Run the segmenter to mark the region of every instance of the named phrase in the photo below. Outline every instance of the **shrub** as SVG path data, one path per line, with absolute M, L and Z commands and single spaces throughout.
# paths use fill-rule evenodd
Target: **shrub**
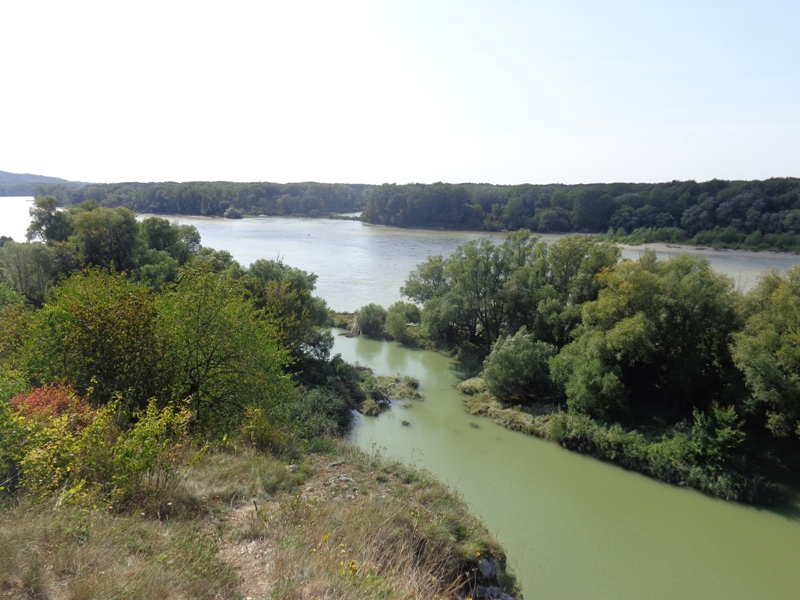
M 526 399 L 543 400 L 551 394 L 550 372 L 548 361 L 556 352 L 556 347 L 538 340 L 523 327 L 515 335 L 499 339 L 494 345 L 484 364 L 482 375 L 488 390 L 498 398 L 504 401 Z
M 384 308 L 377 304 L 371 303 L 360 308 L 355 314 L 354 320 L 353 333 L 378 338 L 382 337 L 384 333 L 384 324 L 386 320 L 387 312 Z
M 188 411 L 169 408 L 159 409 L 153 400 L 145 410 L 134 413 L 135 422 L 130 429 L 122 430 L 117 425 L 117 402 L 98 408 L 92 408 L 67 388 L 36 389 L 26 397 L 16 397 L 0 418 L 3 436 L 0 440 L 0 456 L 3 460 L 6 479 L 14 483 L 10 491 L 19 490 L 40 501 L 55 494 L 60 502 L 83 504 L 104 500 L 123 504 L 161 502 L 174 483 L 189 420 Z

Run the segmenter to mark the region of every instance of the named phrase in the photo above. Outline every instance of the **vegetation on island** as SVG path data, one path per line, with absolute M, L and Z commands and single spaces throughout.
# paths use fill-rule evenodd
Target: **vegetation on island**
M 467 406 L 475 414 L 487 414 L 505 426 L 551 439 L 565 446 L 674 483 L 692 486 L 723 498 L 763 504 L 778 502 L 781 496 L 772 476 L 786 469 L 795 474 L 800 454 L 800 341 L 796 330 L 800 319 L 800 266 L 783 275 L 769 271 L 750 293 L 735 292 L 731 279 L 713 271 L 706 260 L 684 254 L 664 262 L 647 250 L 639 260 L 620 261 L 620 250 L 612 242 L 587 236 L 566 236 L 549 245 L 526 230 L 519 230 L 497 245 L 487 239 L 468 242 L 447 258 L 432 256 L 411 272 L 401 292 L 422 307 L 419 325 L 405 323 L 414 343 L 451 352 L 480 375 L 464 387 L 472 396 Z
M 800 251 L 800 178 L 775 178 L 758 181 L 675 181 L 664 183 L 552 184 L 497 185 L 468 183 L 401 184 L 366 185 L 362 184 L 191 182 L 88 184 L 9 174 L 9 182 L 24 181 L 36 196 L 52 195 L 65 207 L 92 200 L 107 208 L 122 206 L 139 213 L 220 216 L 235 218 L 247 215 L 298 215 L 316 217 L 361 211 L 362 222 L 400 227 L 498 231 L 526 229 L 541 233 L 598 233 L 614 241 L 632 244 L 655 242 L 757 250 Z M 3 189 L 0 176 L 0 195 L 11 195 Z
M 290 598 L 302 593 L 350 598 L 462 597 L 482 586 L 500 585 L 513 592 L 515 580 L 504 573 L 504 553 L 458 499 L 427 475 L 348 448 L 338 438 L 348 429 L 353 409 L 366 403 L 374 390 L 390 390 L 397 382 L 379 380 L 330 354 L 332 340 L 326 303 L 313 295 L 316 276 L 275 261 L 260 260 L 244 268 L 226 252 L 202 247 L 197 230 L 155 216 L 137 222 L 130 210 L 89 201 L 58 211 L 54 197 L 36 199 L 27 243 L 3 242 L 0 252 L 0 594 L 15 597 L 172 597 L 205 598 L 254 596 Z M 485 565 L 492 566 L 492 578 L 482 578 Z M 412 390 L 413 379 L 398 382 Z
M 583 233 L 602 233 L 617 241 L 628 243 L 662 242 L 760 250 L 766 249 L 800 251 L 800 178 L 776 178 L 762 181 L 732 181 L 714 180 L 699 183 L 692 181 L 651 184 L 628 183 L 564 185 L 524 185 L 505 186 L 482 184 L 385 184 L 374 189 L 367 197 L 362 220 L 368 223 L 407 227 L 483 230 L 516 230 L 525 228 L 534 232 Z
M 355 212 L 363 209 L 366 195 L 374 186 L 359 184 L 330 184 L 310 182 L 280 184 L 276 183 L 196 182 L 179 183 L 162 182 L 154 183 L 89 184 L 76 187 L 59 184 L 41 184 L 36 189 L 36 196 L 53 196 L 64 206 L 76 205 L 88 200 L 93 200 L 106 207 L 112 208 L 121 206 L 139 213 L 174 215 L 224 216 L 230 218 L 237 218 L 246 215 L 299 215 L 313 217 L 328 216 L 332 214 Z

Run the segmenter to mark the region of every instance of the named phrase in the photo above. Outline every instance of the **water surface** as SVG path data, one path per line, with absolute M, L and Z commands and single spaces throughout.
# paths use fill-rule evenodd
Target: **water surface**
M 452 386 L 458 380 L 454 362 L 440 354 L 404 348 L 397 343 L 337 337 L 334 350 L 346 360 L 372 366 L 379 375 L 409 374 L 420 379 L 424 402 L 413 402 L 409 409 L 399 402 L 378 418 L 359 417 L 350 439 L 369 451 L 376 450 L 424 468 L 455 488 L 505 546 L 527 599 L 572 600 L 632 600 L 797 598 L 800 588 L 800 523 L 795 518 L 714 499 L 693 490 L 672 486 L 563 449 L 556 444 L 503 429 L 488 419 L 468 416 L 463 407 L 461 396 Z

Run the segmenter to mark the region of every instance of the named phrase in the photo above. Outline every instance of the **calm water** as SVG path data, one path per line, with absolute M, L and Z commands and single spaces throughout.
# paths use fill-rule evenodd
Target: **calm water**
M 452 385 L 458 380 L 453 361 L 436 353 L 406 349 L 398 344 L 337 336 L 334 350 L 349 361 L 369 365 L 379 374 L 407 373 L 420 379 L 425 401 L 406 407 L 399 403 L 378 418 L 359 417 L 351 439 L 366 450 L 376 449 L 427 469 L 462 493 L 465 500 L 502 542 L 528 599 L 570 600 L 717 599 L 800 598 L 800 522 L 795 518 L 713 499 L 692 490 L 670 486 L 562 449 L 558 445 L 503 429 L 487 419 L 469 416 L 463 409 L 462 398 Z M 402 427 L 401 418 L 411 423 Z
M 244 266 L 260 258 L 281 258 L 286 264 L 318 274 L 317 293 L 327 300 L 329 306 L 336 311 L 352 311 L 371 302 L 387 307 L 401 298 L 399 291 L 410 271 L 429 256 L 438 254 L 449 255 L 460 245 L 472 239 L 488 237 L 499 244 L 506 234 L 398 229 L 367 225 L 356 221 L 270 217 L 264 218 L 235 220 L 195 217 L 176 217 L 176 222 L 194 225 L 200 232 L 204 246 L 227 250 Z M 686 250 L 708 258 L 716 270 L 731 276 L 739 289 L 747 289 L 755 284 L 760 273 L 769 268 L 785 269 L 800 262 L 800 256 L 782 253 L 702 250 Z M 665 259 L 677 254 L 679 250 L 662 245 L 654 245 L 658 255 Z M 641 247 L 623 248 L 623 258 L 637 259 L 641 254 Z M 544 235 L 545 240 L 556 240 L 559 235 Z
M 458 378 L 453 361 L 434 353 L 405 349 L 394 343 L 337 337 L 335 349 L 348 360 L 371 366 L 380 374 L 406 373 L 420 379 L 426 400 L 409 408 L 398 405 L 378 418 L 360 419 L 352 435 L 353 442 L 368 449 L 374 448 L 426 468 L 461 492 L 467 502 L 505 546 L 528 599 L 745 599 L 800 598 L 800 523 L 799 518 L 722 502 L 690 490 L 669 486 L 577 454 L 570 453 L 553 444 L 505 430 L 486 420 L 468 416 L 453 385 Z M 399 289 L 411 268 L 431 254 L 447 254 L 479 233 L 396 230 L 343 221 L 269 218 L 240 220 L 177 218 L 199 228 L 204 245 L 229 251 L 245 266 L 258 258 L 282 258 L 287 264 L 319 274 L 318 291 L 335 310 L 352 310 L 371 301 L 387 306 L 399 298 Z M 784 269 L 800 261 L 800 256 L 763 253 L 705 251 L 714 267 L 732 276 L 741 288 L 750 287 L 765 268 Z M 28 223 L 26 199 L 0 199 L 0 233 L 22 241 Z M 660 246 L 660 256 L 667 257 L 677 250 Z M 637 258 L 640 249 L 625 249 L 626 257 Z M 400 426 L 400 418 L 410 421 L 411 427 Z
M 245 267 L 260 258 L 274 259 L 281 258 L 286 264 L 317 274 L 317 293 L 327 300 L 329 307 L 339 311 L 352 311 L 372 301 L 387 307 L 401 298 L 399 290 L 411 269 L 431 255 L 448 255 L 460 245 L 470 240 L 487 236 L 500 243 L 506 234 L 420 230 L 405 230 L 366 225 L 356 221 L 272 217 L 236 220 L 196 217 L 170 217 L 176 222 L 197 226 L 205 246 L 228 251 Z M 800 256 L 768 252 L 693 250 L 685 250 L 708 258 L 715 269 L 732 277 L 738 288 L 747 289 L 756 283 L 758 275 L 769 267 L 783 270 L 800 262 Z M 0 235 L 8 235 L 19 241 L 24 241 L 30 198 L 0 198 Z M 660 257 L 667 258 L 676 254 L 679 250 L 662 245 L 653 245 Z M 623 248 L 624 258 L 638 258 L 643 250 L 639 247 Z M 544 239 L 558 239 L 558 235 L 544 235 Z

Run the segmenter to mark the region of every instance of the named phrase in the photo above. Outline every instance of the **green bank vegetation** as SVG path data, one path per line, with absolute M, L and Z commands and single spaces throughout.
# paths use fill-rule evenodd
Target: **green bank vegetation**
M 138 223 L 128 209 L 85 204 L 56 212 L 54 199 L 37 199 L 28 243 L 5 242 L 0 249 L 0 524 L 0 594 L 16 597 L 253 597 L 294 598 L 306 595 L 358 598 L 457 597 L 494 582 L 478 578 L 481 560 L 494 559 L 503 574 L 504 553 L 456 497 L 424 474 L 356 452 L 336 441 L 349 427 L 352 411 L 378 392 L 385 394 L 412 381 L 382 381 L 332 356 L 326 303 L 313 295 L 315 276 L 274 261 L 258 261 L 244 269 L 226 253 L 202 247 L 196 230 L 153 217 Z M 502 584 L 513 591 L 513 579 L 503 575 Z
M 525 228 L 537 232 L 553 232 L 602 233 L 617 241 L 629 243 L 655 242 L 684 243 L 719 247 L 800 251 L 800 180 L 793 178 L 775 178 L 762 181 L 735 181 L 713 180 L 700 183 L 693 181 L 651 184 L 637 183 L 496 186 L 485 184 L 383 184 L 369 193 L 362 216 L 364 222 L 402 227 L 490 230 L 516 230 Z
M 622 243 L 660 242 L 758 250 L 800 251 L 800 178 L 775 178 L 761 181 L 676 181 L 665 183 L 554 184 L 542 185 L 501 185 L 462 183 L 360 185 L 356 184 L 191 182 L 185 183 L 74 184 L 67 182 L 39 183 L 34 192 L 38 195 L 53 195 L 65 207 L 91 200 L 110 208 L 123 206 L 137 212 L 238 217 L 245 215 L 300 215 L 314 217 L 360 211 L 363 222 L 400 227 L 436 228 L 492 231 L 525 229 L 542 233 L 598 233 Z
M 584 452 L 670 482 L 688 485 L 727 499 L 766 504 L 780 501 L 780 489 L 772 481 L 788 472 L 796 476 L 800 444 L 800 337 L 800 266 L 783 275 L 769 271 L 749 294 L 736 292 L 730 279 L 711 270 L 707 261 L 684 254 L 664 262 L 648 251 L 637 261 L 620 261 L 619 249 L 611 242 L 584 236 L 568 236 L 548 245 L 523 229 L 497 245 L 486 239 L 467 243 L 449 257 L 432 256 L 411 273 L 401 292 L 422 307 L 419 325 L 410 325 L 415 343 L 451 352 L 481 376 L 464 390 L 471 392 L 470 411 L 490 416 L 508 427 L 549 438 L 568 448 Z

